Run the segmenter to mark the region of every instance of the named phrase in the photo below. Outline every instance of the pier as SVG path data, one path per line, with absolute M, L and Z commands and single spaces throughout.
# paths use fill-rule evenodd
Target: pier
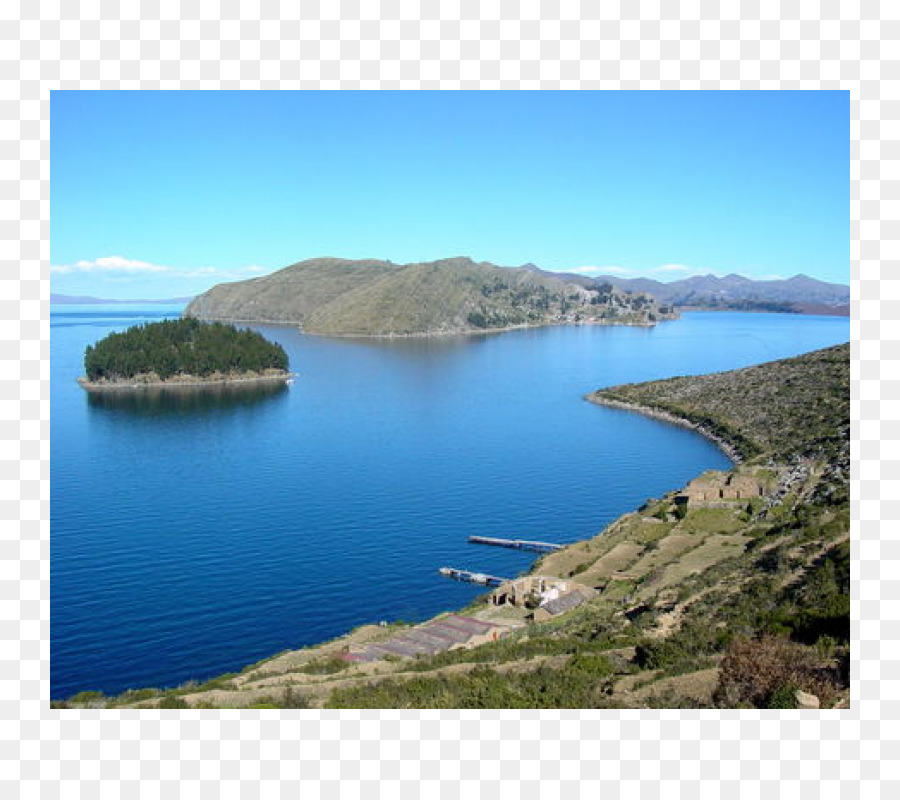
M 447 567 L 441 567 L 439 570 L 440 574 L 461 581 L 488 586 L 499 586 L 509 581 L 510 579 L 479 573 Z
M 480 544 L 526 550 L 546 553 L 556 551 L 562 548 L 563 545 L 545 542 L 513 539 L 508 539 L 478 536 L 471 536 L 467 539 L 469 543 Z

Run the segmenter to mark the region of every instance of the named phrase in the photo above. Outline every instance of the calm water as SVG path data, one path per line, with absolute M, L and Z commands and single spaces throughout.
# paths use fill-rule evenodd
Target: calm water
M 730 463 L 713 445 L 690 431 L 583 402 L 582 395 L 600 386 L 739 367 L 848 341 L 847 319 L 780 315 L 692 314 L 653 329 L 604 327 L 552 328 L 473 338 L 359 341 L 305 337 L 289 327 L 256 326 L 287 349 L 298 380 L 277 391 L 91 399 L 76 384 L 85 345 L 131 324 L 178 314 L 180 308 L 153 306 L 54 306 L 52 312 L 51 595 L 52 697 L 92 688 L 111 693 L 138 686 L 169 686 L 239 668 L 262 657 L 339 635 L 356 625 L 377 620 L 417 620 L 466 603 L 484 590 L 440 577 L 437 568 L 447 565 L 511 576 L 530 567 L 533 555 L 465 543 L 469 534 L 529 537 L 565 543 L 594 534 L 613 518 L 711 468 L 726 468 Z

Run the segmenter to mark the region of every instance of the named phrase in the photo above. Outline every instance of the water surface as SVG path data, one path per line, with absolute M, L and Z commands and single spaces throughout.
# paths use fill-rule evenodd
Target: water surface
M 529 568 L 533 554 L 466 544 L 467 535 L 514 536 L 566 543 L 592 535 L 616 517 L 710 469 L 730 466 L 715 446 L 692 431 L 584 402 L 583 395 L 602 386 L 735 368 L 848 341 L 847 319 L 785 315 L 693 313 L 654 328 L 562 327 L 453 339 L 352 340 L 308 337 L 287 326 L 253 326 L 285 347 L 298 378 L 289 388 L 120 398 L 87 395 L 77 384 L 84 347 L 116 329 L 177 314 L 180 308 L 149 306 L 54 306 L 51 315 L 51 696 L 62 697 L 87 688 L 115 692 L 137 686 L 169 686 L 233 670 L 262 657 L 336 636 L 363 622 L 420 619 L 464 604 L 484 590 L 440 577 L 436 569 L 445 565 L 511 576 Z

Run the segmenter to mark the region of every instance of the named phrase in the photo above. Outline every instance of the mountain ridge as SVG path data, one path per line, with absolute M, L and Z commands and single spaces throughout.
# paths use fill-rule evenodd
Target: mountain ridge
M 602 275 L 592 279 L 622 289 L 649 293 L 663 303 L 670 303 L 679 307 L 710 307 L 727 308 L 750 306 L 745 310 L 753 310 L 753 304 L 759 306 L 758 310 L 775 310 L 811 313 L 802 307 L 806 305 L 823 306 L 818 310 L 845 309 L 849 315 L 850 289 L 847 285 L 825 282 L 801 273 L 785 279 L 757 280 L 733 273 L 720 277 L 710 273 L 668 282 L 664 282 L 649 278 L 625 278 L 612 275 Z M 767 304 L 777 304 L 768 309 Z

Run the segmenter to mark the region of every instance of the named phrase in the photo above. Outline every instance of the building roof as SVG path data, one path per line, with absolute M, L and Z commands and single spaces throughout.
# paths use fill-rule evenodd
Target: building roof
M 576 591 L 572 591 L 557 598 L 541 605 L 540 607 L 552 615 L 557 615 L 570 610 L 585 602 L 588 598 L 580 592 Z

